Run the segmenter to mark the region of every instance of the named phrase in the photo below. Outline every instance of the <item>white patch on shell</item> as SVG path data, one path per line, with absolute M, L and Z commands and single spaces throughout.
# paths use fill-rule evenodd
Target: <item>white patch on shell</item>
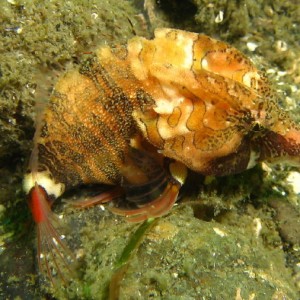
M 174 105 L 167 99 L 161 98 L 156 100 L 156 106 L 154 107 L 154 111 L 159 114 L 161 115 L 164 114 L 171 114 L 174 108 Z
M 159 114 L 171 114 L 176 106 L 181 106 L 181 104 L 184 100 L 184 97 L 180 96 L 174 87 L 166 85 L 162 85 L 162 89 L 167 97 L 159 98 L 155 101 L 156 106 L 154 107 L 154 111 Z
M 189 69 L 192 67 L 193 63 L 193 46 L 194 42 L 192 39 L 188 39 L 183 35 L 178 33 L 177 40 L 179 44 L 179 47 L 181 47 L 185 54 L 185 59 L 181 64 L 183 68 Z
M 153 108 L 155 112 L 162 116 L 158 122 L 158 129 L 159 133 L 163 139 L 168 139 L 174 137 L 178 135 L 183 135 L 189 132 L 186 126 L 187 121 L 191 114 L 193 109 L 193 106 L 190 100 L 186 98 L 181 96 L 172 86 L 167 85 L 163 85 L 162 90 L 164 91 L 165 97 L 156 100 L 156 106 Z M 169 125 L 165 117 L 171 115 L 175 107 L 181 108 L 181 116 L 179 121 L 176 127 L 172 128 Z
M 189 35 L 186 35 L 186 32 L 183 32 L 179 30 L 177 30 L 166 28 L 157 28 L 154 33 L 155 37 L 155 38 L 159 39 L 160 38 L 166 38 L 168 34 L 172 32 L 176 33 L 176 38 L 175 40 L 177 48 L 181 50 L 185 53 L 185 60 L 182 62 L 179 64 L 185 68 L 190 69 L 193 63 L 193 49 L 194 39 L 196 39 L 198 35 L 190 33 Z
M 186 126 L 188 118 L 189 118 L 193 110 L 193 107 L 191 102 L 190 104 L 188 99 L 185 99 L 184 104 L 182 104 L 180 108 L 182 113 L 181 114 L 178 124 L 174 128 L 170 127 L 166 119 L 164 118 L 159 118 L 158 125 L 158 130 L 161 137 L 166 140 L 172 138 L 177 137 L 183 135 L 185 135 L 190 132 Z
M 260 78 L 259 74 L 257 72 L 253 72 L 249 71 L 251 72 L 246 72 L 243 77 L 243 83 L 247 86 L 251 88 L 258 89 L 258 81 Z M 255 83 L 253 87 L 252 85 L 252 82 L 254 78 L 255 79 Z
M 201 64 L 202 69 L 203 69 L 207 70 L 208 68 L 208 63 L 207 59 L 203 58 L 205 59 L 202 59 Z
M 56 198 L 60 196 L 61 196 L 65 189 L 65 185 L 61 183 L 57 183 L 53 181 L 50 177 L 48 172 L 44 171 L 45 172 L 39 172 L 26 174 L 24 177 L 23 184 L 23 188 L 26 193 L 29 193 L 31 189 L 35 186 L 35 183 L 44 188 L 48 195 L 52 195 Z

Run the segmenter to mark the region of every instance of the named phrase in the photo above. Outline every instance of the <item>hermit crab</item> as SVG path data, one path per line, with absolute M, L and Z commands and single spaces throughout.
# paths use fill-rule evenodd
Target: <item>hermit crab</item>
M 113 186 L 111 190 L 96 197 L 99 202 L 114 200 L 118 196 L 124 195 L 124 204 L 115 205 L 111 210 L 126 217 L 132 221 L 140 221 L 167 213 L 176 201 L 180 188 L 184 182 L 188 169 L 207 175 L 221 176 L 241 172 L 252 167 L 259 162 L 285 162 L 300 165 L 300 128 L 277 104 L 277 97 L 264 74 L 257 70 L 250 60 L 233 47 L 205 35 L 172 29 L 157 29 L 153 39 L 148 40 L 139 36 L 129 40 L 127 44 L 113 47 L 100 47 L 91 59 L 87 60 L 80 68 L 68 72 L 60 78 L 43 113 L 34 138 L 34 145 L 28 170 L 24 177 L 24 190 L 29 196 L 29 202 L 38 230 L 39 265 L 45 251 L 57 252 L 53 256 L 62 257 L 59 251 L 65 247 L 55 225 L 56 220 L 51 211 L 52 202 L 66 191 L 83 184 L 101 183 Z M 50 275 L 50 267 L 46 261 L 44 269 Z

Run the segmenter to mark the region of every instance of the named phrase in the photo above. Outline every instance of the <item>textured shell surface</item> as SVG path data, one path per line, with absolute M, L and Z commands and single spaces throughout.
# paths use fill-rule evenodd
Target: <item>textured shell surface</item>
M 127 45 L 112 47 L 102 47 L 97 50 L 93 59 L 88 60 L 79 70 L 70 71 L 61 78 L 57 84 L 42 118 L 41 131 L 35 135 L 35 153 L 38 157 L 34 173 L 39 178 L 50 178 L 57 186 L 54 194 L 58 196 L 67 188 L 83 183 L 94 183 L 119 184 L 125 180 L 133 184 L 141 184 L 149 179 L 142 166 L 137 164 L 132 149 L 139 149 L 159 161 L 159 157 L 168 157 L 182 163 L 189 168 L 200 173 L 214 175 L 223 175 L 241 172 L 260 161 L 282 159 L 299 163 L 299 129 L 289 117 L 277 104 L 276 95 L 271 88 L 266 77 L 254 67 L 250 60 L 233 47 L 204 35 L 173 29 L 157 29 L 153 40 L 137 37 L 128 41 Z M 36 180 L 26 180 L 28 191 Z M 148 142 L 152 147 L 142 145 Z

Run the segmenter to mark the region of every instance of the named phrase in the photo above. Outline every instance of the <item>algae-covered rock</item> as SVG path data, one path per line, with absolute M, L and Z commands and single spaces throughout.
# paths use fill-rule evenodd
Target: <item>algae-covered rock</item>
M 159 219 L 155 224 L 146 234 L 143 241 L 138 247 L 123 274 L 119 294 L 119 299 L 267 299 L 297 299 L 297 293 L 294 287 L 290 269 L 286 268 L 284 254 L 279 247 L 270 248 L 265 242 L 261 233 L 266 225 L 257 218 L 243 218 L 240 227 L 233 225 L 202 221 L 194 217 L 193 211 L 189 205 L 181 205 L 173 210 L 169 216 Z M 98 225 L 94 223 L 91 216 L 97 212 L 93 210 L 80 232 L 81 246 L 77 250 L 82 256 L 82 278 L 66 290 L 60 290 L 54 294 L 59 298 L 76 299 L 108 299 L 108 286 L 114 273 L 114 266 L 138 225 L 126 222 L 118 217 L 114 217 L 104 212 Z
M 135 25 L 139 22 L 136 17 L 137 11 L 128 1 L 107 0 L 101 1 L 1 1 L 0 21 L 1 25 L 0 46 L 0 139 L 0 165 L 6 165 L 9 158 L 19 161 L 28 155 L 34 131 L 33 124 L 33 108 L 35 100 L 45 101 L 49 95 L 49 91 L 54 80 L 50 77 L 58 77 L 57 71 L 62 72 L 68 62 L 76 62 L 81 59 L 98 45 L 106 43 L 110 44 L 124 42 L 135 34 L 148 34 L 139 26 Z
M 248 227 L 237 228 L 213 222 L 205 222 L 194 218 L 191 210 L 179 208 L 169 217 L 159 222 L 147 236 L 128 272 L 122 285 L 122 299 L 131 299 L 127 294 L 134 290 L 145 298 L 150 297 L 152 293 L 162 299 L 233 299 L 240 293 L 243 299 L 255 298 L 252 299 L 270 299 L 280 293 L 293 300 L 297 297 L 291 279 L 291 273 L 286 269 L 283 253 L 278 249 L 267 249 L 264 245 L 261 237 L 257 236 L 255 230 Z M 143 268 L 139 265 L 140 261 L 144 264 Z

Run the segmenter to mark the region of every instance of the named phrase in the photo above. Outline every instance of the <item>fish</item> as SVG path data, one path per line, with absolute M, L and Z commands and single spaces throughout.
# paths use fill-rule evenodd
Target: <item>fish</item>
M 56 84 L 46 108 L 41 114 L 34 138 L 34 144 L 28 169 L 24 177 L 23 186 L 28 198 L 33 217 L 38 229 L 38 256 L 50 251 L 54 260 L 62 260 L 62 264 L 68 265 L 69 258 L 63 258 L 66 246 L 58 231 L 51 207 L 54 201 L 67 191 L 82 185 L 101 184 L 112 186 L 111 190 L 97 196 L 87 203 L 113 202 L 112 212 L 126 217 L 130 221 L 137 222 L 167 214 L 176 202 L 181 187 L 184 183 L 189 169 L 204 175 L 224 176 L 243 172 L 259 163 L 285 163 L 300 166 L 300 126 L 278 105 L 278 96 L 264 73 L 258 70 L 250 60 L 238 50 L 228 44 L 205 35 L 171 28 L 157 28 L 152 39 L 134 37 L 124 45 L 100 46 L 92 56 L 76 68 L 65 73 Z M 43 263 L 39 259 L 39 264 L 52 278 L 50 265 L 45 258 Z M 123 195 L 123 200 L 113 201 Z M 54 263 L 54 267 L 59 268 L 59 263 Z M 85 203 L 78 203 L 79 208 Z

